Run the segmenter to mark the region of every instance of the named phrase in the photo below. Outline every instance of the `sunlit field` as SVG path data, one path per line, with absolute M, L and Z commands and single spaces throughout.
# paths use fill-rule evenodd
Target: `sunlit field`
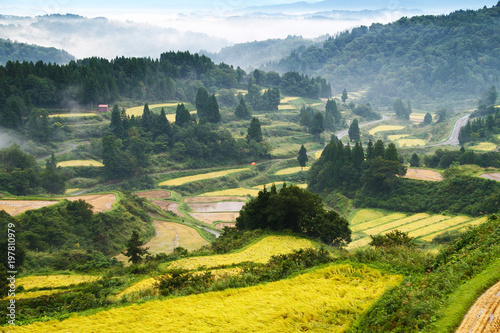
M 244 171 L 249 169 L 247 168 L 239 168 L 237 169 L 232 169 L 214 172 L 207 173 L 184 177 L 177 178 L 165 181 L 158 184 L 161 186 L 177 186 L 196 181 L 215 178 L 222 177 L 234 173 Z
M 404 126 L 392 125 L 379 125 L 369 130 L 369 134 L 374 135 L 379 132 L 401 130 L 405 128 Z
M 64 167 L 84 166 L 104 167 L 103 163 L 94 160 L 88 159 L 90 160 L 71 160 L 59 162 L 58 161 L 57 166 Z

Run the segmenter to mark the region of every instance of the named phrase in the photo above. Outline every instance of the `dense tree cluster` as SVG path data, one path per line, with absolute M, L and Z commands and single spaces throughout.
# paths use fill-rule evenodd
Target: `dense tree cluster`
M 57 49 L 53 47 L 45 47 L 23 43 L 13 42 L 9 40 L 0 39 L 0 64 L 5 64 L 9 61 L 23 61 L 34 62 L 41 61 L 48 63 L 66 64 L 76 59 L 66 51 Z
M 493 167 L 500 168 L 500 152 L 477 153 L 470 150 L 463 149 L 456 151 L 437 149 L 433 155 L 427 155 L 422 158 L 426 167 L 434 168 L 447 169 L 454 163 L 459 165 L 470 164 L 474 164 L 483 167 Z
M 306 75 L 291 71 L 283 74 L 279 86 L 282 92 L 286 95 L 306 97 L 315 99 L 322 98 L 328 98 L 332 97 L 332 93 L 331 86 L 325 79 L 319 77 L 308 79 L 310 78 Z
M 311 168 L 309 173 L 308 188 L 315 193 L 340 192 L 348 194 L 352 194 L 361 189 L 366 191 L 375 193 L 388 191 L 397 180 L 397 176 L 405 175 L 406 171 L 403 165 L 400 163 L 397 150 L 394 144 L 390 143 L 386 148 L 382 141 L 378 140 L 374 145 L 370 140 L 366 149 L 366 153 L 360 142 L 356 142 L 352 149 L 348 143 L 345 147 L 341 140 L 337 142 L 333 141 L 326 146 L 319 160 L 314 163 Z
M 310 75 L 321 75 L 332 83 L 333 91 L 340 91 L 344 88 L 355 89 L 368 86 L 368 98 L 372 101 L 390 106 L 394 98 L 413 99 L 436 99 L 461 100 L 476 96 L 490 86 L 499 84 L 500 60 L 498 53 L 498 41 L 496 37 L 500 34 L 500 3 L 493 7 L 476 10 L 459 10 L 448 15 L 404 17 L 393 23 L 385 24 L 374 23 L 369 27 L 363 26 L 330 38 L 321 47 L 311 46 L 305 50 L 292 52 L 290 56 L 277 63 L 266 68 L 283 72 L 298 69 Z
M 47 161 L 44 171 L 38 166 L 33 156 L 25 153 L 21 150 L 19 145 L 15 144 L 7 148 L 0 150 L 0 189 L 14 195 L 23 195 L 34 194 L 43 192 L 55 194 L 60 194 L 65 192 L 65 178 L 60 167 L 56 166 L 55 158 L 53 154 Z
M 193 166 L 201 166 L 249 161 L 250 159 L 266 157 L 268 153 L 267 148 L 262 142 L 262 135 L 257 117 L 250 125 L 248 140 L 235 140 L 227 130 L 219 129 L 210 120 L 216 120 L 210 117 L 198 123 L 183 104 L 178 104 L 176 111 L 176 121 L 171 124 L 168 120 L 163 109 L 159 113 L 155 113 L 150 110 L 148 104 L 145 104 L 142 117 L 127 116 L 124 110 L 120 111 L 116 104 L 113 108 L 109 132 L 102 140 L 102 154 L 105 177 L 109 179 L 121 179 L 144 173 L 145 169 L 151 166 L 151 154 L 168 154 L 173 160 L 188 162 Z M 207 98 L 208 109 L 210 107 L 210 101 L 213 95 Z
M 280 103 L 280 90 L 277 88 L 272 88 L 265 90 L 261 95 L 261 87 L 250 82 L 247 87 L 248 91 L 245 97 L 247 103 L 251 105 L 255 110 L 270 111 L 277 111 Z
M 285 183 L 279 192 L 274 184 L 269 192 L 266 188 L 259 192 L 257 197 L 249 201 L 242 209 L 239 216 L 236 221 L 236 227 L 240 230 L 269 229 L 276 231 L 290 230 L 296 233 L 304 234 L 311 237 L 318 238 L 323 242 L 327 244 L 342 245 L 351 241 L 351 232 L 348 226 L 348 222 L 335 211 L 328 211 L 324 209 L 321 197 L 306 190 L 293 185 L 288 186 Z
M 398 118 L 408 120 L 410 119 L 410 115 L 412 112 L 411 104 L 409 100 L 405 106 L 404 102 L 399 98 L 398 98 L 394 101 L 393 106 L 393 110 Z
M 462 145 L 468 142 L 487 141 L 491 139 L 495 140 L 495 136 L 500 133 L 500 110 L 496 108 L 496 114 L 491 114 L 484 118 L 480 118 L 469 120 L 465 126 L 461 128 L 458 138 L 461 145 Z
M 302 105 L 300 112 L 300 124 L 306 128 L 308 132 L 314 135 L 318 135 L 325 131 L 325 118 L 322 112 L 319 111 L 310 106 Z M 333 124 L 332 125 L 333 128 Z

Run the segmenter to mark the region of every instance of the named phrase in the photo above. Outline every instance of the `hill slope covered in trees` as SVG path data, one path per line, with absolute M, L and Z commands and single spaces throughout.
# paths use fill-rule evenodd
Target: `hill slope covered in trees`
M 500 81 L 499 43 L 500 29 L 500 3 L 495 6 L 476 10 L 460 10 L 447 15 L 435 16 L 427 15 L 408 18 L 404 17 L 391 24 L 373 24 L 369 27 L 363 26 L 329 39 L 320 47 L 311 46 L 302 52 L 292 52 L 290 56 L 267 68 L 278 71 L 299 70 L 310 75 L 320 75 L 330 81 L 334 91 L 367 89 L 368 99 L 379 104 L 391 105 L 393 98 L 411 99 L 417 106 L 420 100 L 443 101 L 462 100 L 473 98 L 492 85 L 499 85 Z
M 70 62 L 72 60 L 76 58 L 64 50 L 60 50 L 52 47 L 49 48 L 36 45 L 31 45 L 24 43 L 13 42 L 9 40 L 0 39 L 0 64 L 5 64 L 9 61 L 21 61 L 35 62 L 42 61 L 46 63 L 50 63 L 65 64 Z

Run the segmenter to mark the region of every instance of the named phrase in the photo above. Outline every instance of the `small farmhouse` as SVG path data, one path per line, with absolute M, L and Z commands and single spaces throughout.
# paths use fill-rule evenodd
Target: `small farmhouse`
M 108 112 L 108 105 L 106 104 L 99 104 L 98 107 L 98 111 L 101 112 Z

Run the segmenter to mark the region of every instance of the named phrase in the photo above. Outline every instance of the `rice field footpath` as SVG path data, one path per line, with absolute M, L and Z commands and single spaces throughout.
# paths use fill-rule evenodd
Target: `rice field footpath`
M 62 321 L 52 321 L 35 323 L 30 325 L 13 327 L 11 332 L 96 332 L 100 331 L 133 332 L 145 331 L 152 332 L 207 332 L 212 331 L 293 332 L 300 331 L 327 332 L 343 332 L 365 312 L 387 289 L 401 282 L 402 276 L 387 274 L 367 267 L 343 264 L 326 267 L 288 279 L 256 286 L 153 301 L 113 309 L 88 316 L 71 317 Z
M 487 217 L 451 216 L 439 214 L 431 215 L 426 213 L 410 214 L 390 212 L 373 209 L 359 209 L 351 218 L 350 223 L 353 234 L 353 240 L 347 247 L 351 249 L 369 244 L 371 240 L 371 236 L 378 235 L 382 235 L 395 230 L 398 230 L 409 234 L 409 236 L 427 242 L 432 242 L 435 237 L 440 235 L 445 232 L 456 230 L 463 231 L 470 227 L 479 225 L 487 221 Z

